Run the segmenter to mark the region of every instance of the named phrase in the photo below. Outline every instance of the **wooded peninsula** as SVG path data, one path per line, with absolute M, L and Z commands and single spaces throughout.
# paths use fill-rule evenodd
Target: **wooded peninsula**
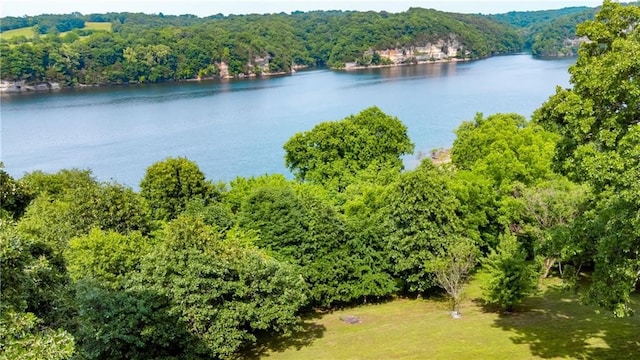
M 240 77 L 290 73 L 300 68 L 326 66 L 336 69 L 373 66 L 385 66 L 423 62 L 473 59 L 525 51 L 544 56 L 574 56 L 580 41 L 574 30 L 578 22 L 593 18 L 596 8 L 576 7 L 557 10 L 529 12 L 516 12 L 499 15 L 480 15 L 449 13 L 429 9 L 413 8 L 401 13 L 341 11 L 321 11 L 255 15 L 215 15 L 203 18 L 190 15 L 173 16 L 158 14 L 127 13 L 48 15 L 28 17 L 5 17 L 0 20 L 0 44 L 2 81 L 18 85 L 52 84 L 56 87 L 157 82 L 194 79 Z

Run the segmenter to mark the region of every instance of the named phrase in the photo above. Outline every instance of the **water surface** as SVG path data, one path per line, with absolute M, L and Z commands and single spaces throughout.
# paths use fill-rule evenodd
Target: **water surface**
M 462 121 L 472 119 L 476 113 L 516 112 L 528 117 L 554 92 L 557 85 L 569 86 L 567 69 L 574 59 L 539 60 L 525 54 L 497 57 L 470 62 L 428 64 L 347 72 L 324 70 L 301 71 L 289 76 L 242 80 L 191 82 L 81 89 L 47 93 L 1 96 L 1 157 L 7 171 L 15 178 L 34 170 L 53 172 L 63 168 L 90 168 L 99 180 L 114 180 L 136 188 L 149 165 L 166 157 L 185 156 L 197 162 L 209 179 L 227 181 L 237 176 L 254 176 L 270 173 L 290 174 L 284 166 L 283 144 L 296 132 L 308 130 L 319 122 L 340 119 L 374 105 L 397 117 L 407 125 L 410 137 L 416 145 L 416 153 L 451 145 L 455 137 L 454 131 Z M 418 161 L 413 156 L 406 159 L 407 166 L 414 166 Z

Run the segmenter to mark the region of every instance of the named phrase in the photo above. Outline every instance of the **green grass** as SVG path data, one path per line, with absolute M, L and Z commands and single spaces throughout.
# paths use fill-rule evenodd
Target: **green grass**
M 449 318 L 447 301 L 397 299 L 388 303 L 364 306 L 329 313 L 306 319 L 304 325 L 305 330 L 288 340 L 275 340 L 259 349 L 253 354 L 242 356 L 275 360 L 288 359 L 537 359 L 640 359 L 640 317 L 617 319 L 605 312 L 598 314 L 596 308 L 580 304 L 575 294 L 562 290 L 556 282 L 551 281 L 544 291 L 524 302 L 515 313 L 507 315 L 483 306 L 477 298 L 480 293 L 477 280 L 469 287 L 467 299 L 460 308 L 464 318 L 458 319 Z M 360 317 L 362 323 L 350 325 L 340 319 L 349 315 Z M 640 304 L 636 297 L 636 306 Z
M 28 39 L 32 39 L 35 35 L 34 31 L 34 27 L 26 27 L 22 28 L 4 31 L 0 34 L 0 38 L 7 40 L 10 39 L 17 37 L 24 36 Z
M 108 22 L 85 22 L 85 29 L 99 30 L 103 30 L 111 32 L 112 30 L 112 23 Z
M 24 36 L 28 39 L 32 39 L 35 35 L 34 31 L 34 27 L 26 27 L 22 28 L 9 30 L 0 33 L 0 38 L 7 40 L 20 36 Z M 108 22 L 85 22 L 85 26 L 84 29 L 95 30 L 102 30 L 112 32 L 112 23 Z M 62 36 L 69 32 L 63 32 L 58 35 Z

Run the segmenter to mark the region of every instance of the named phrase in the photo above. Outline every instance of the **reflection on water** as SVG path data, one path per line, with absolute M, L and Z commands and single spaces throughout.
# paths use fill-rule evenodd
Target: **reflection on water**
M 36 170 L 56 171 L 62 168 L 91 168 L 100 180 L 115 180 L 136 187 L 147 166 L 168 156 L 186 156 L 197 162 L 210 179 L 227 181 L 236 176 L 250 176 L 276 172 L 288 174 L 284 166 L 282 144 L 296 132 L 311 129 L 317 122 L 340 119 L 374 105 L 404 121 L 417 151 L 425 153 L 434 148 L 450 146 L 454 138 L 453 130 L 464 120 L 471 120 L 476 113 L 516 112 L 528 116 L 554 91 L 556 85 L 567 86 L 568 76 L 566 69 L 574 60 L 540 61 L 525 54 L 470 62 L 441 63 L 348 71 L 329 71 L 325 69 L 298 72 L 292 75 L 261 79 L 189 82 L 64 90 L 52 93 L 1 96 L 1 158 L 10 174 L 19 178 L 24 172 Z M 415 157 L 407 157 L 407 166 L 416 165 Z

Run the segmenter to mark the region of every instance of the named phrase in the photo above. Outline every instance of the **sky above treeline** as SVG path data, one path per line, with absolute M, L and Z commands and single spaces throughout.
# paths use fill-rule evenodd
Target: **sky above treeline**
M 178 15 L 191 14 L 204 17 L 221 13 L 225 15 L 259 13 L 257 14 L 320 10 L 342 10 L 402 12 L 412 7 L 432 8 L 437 10 L 462 13 L 475 13 L 492 14 L 513 11 L 526 11 L 556 9 L 575 6 L 585 6 L 594 7 L 602 4 L 602 0 L 539 0 L 535 1 L 497 0 L 384 0 L 347 0 L 343 1 L 329 0 L 170 0 L 11 0 L 5 0 L 0 3 L 0 16 L 29 16 L 45 14 L 66 14 L 78 11 L 83 14 L 117 12 L 140 12 L 150 14 Z

